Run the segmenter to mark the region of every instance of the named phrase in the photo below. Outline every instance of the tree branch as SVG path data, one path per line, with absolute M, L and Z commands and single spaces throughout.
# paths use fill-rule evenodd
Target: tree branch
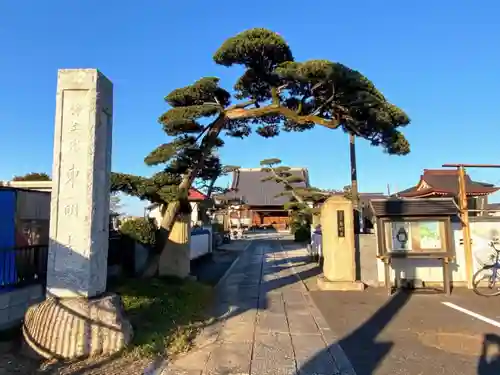
M 269 169 L 276 179 L 280 181 L 286 186 L 287 186 L 292 189 L 290 191 L 291 194 L 297 201 L 298 202 L 302 204 L 305 204 L 305 202 L 295 191 L 293 187 L 286 179 L 278 175 L 278 174 L 273 167 L 270 167 Z
M 251 105 L 253 105 L 257 103 L 257 101 L 255 100 L 250 100 L 248 101 L 236 104 L 228 108 L 227 107 L 227 111 L 230 111 L 236 109 L 243 109 Z
M 326 127 L 330 129 L 335 129 L 339 128 L 340 124 L 338 120 L 334 119 L 329 120 L 315 115 L 299 115 L 294 111 L 286 107 L 279 105 L 272 104 L 267 107 L 246 109 L 242 108 L 236 108 L 228 109 L 225 113 L 226 118 L 233 120 L 237 120 L 262 117 L 270 115 L 281 115 L 294 122 L 303 125 L 312 123 Z

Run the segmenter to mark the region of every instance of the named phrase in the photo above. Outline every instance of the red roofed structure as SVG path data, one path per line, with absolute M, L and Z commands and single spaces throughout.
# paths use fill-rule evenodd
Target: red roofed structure
M 458 196 L 458 170 L 435 170 L 425 169 L 423 174 L 420 177 L 419 183 L 415 186 L 400 192 L 397 194 L 402 197 L 415 198 L 439 196 L 439 197 L 450 196 Z M 500 188 L 487 183 L 473 181 L 467 174 L 465 177 L 466 185 L 466 191 L 467 195 L 472 197 L 488 195 L 498 191 Z
M 458 197 L 458 171 L 454 169 L 452 170 L 441 169 L 437 170 L 429 169 L 425 169 L 419 180 L 418 184 L 411 188 L 398 192 L 396 195 L 403 198 L 409 198 Z M 487 208 L 488 195 L 492 194 L 500 189 L 492 184 L 482 182 L 474 181 L 466 173 L 465 177 L 466 191 L 468 198 L 468 208 L 474 210 L 482 210 Z
M 189 189 L 188 200 L 191 201 L 202 201 L 208 198 L 207 197 L 207 196 L 195 188 L 191 188 Z

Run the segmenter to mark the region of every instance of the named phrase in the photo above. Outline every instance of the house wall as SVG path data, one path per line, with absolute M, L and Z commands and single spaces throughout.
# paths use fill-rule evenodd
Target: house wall
M 211 228 L 202 228 L 200 229 L 195 229 L 191 232 L 190 251 L 190 259 L 192 260 L 200 257 L 213 251 L 212 246 L 212 232 Z
M 377 262 L 378 262 L 377 255 L 377 238 L 376 234 L 357 234 L 357 241 L 359 241 L 359 249 L 360 271 L 361 281 L 369 286 L 379 286 L 379 280 L 378 276 L 379 274 Z
M 43 285 L 35 285 L 10 291 L 0 292 L 0 331 L 11 328 L 21 323 L 22 320 L 27 310 L 30 306 L 39 302 L 43 301 L 45 297 Z
M 379 282 L 377 262 L 377 239 L 376 234 L 358 234 L 356 237 L 357 244 L 359 248 L 360 273 L 361 281 L 367 285 L 372 286 L 379 286 Z M 322 235 L 311 228 L 311 246 L 314 253 L 318 253 L 322 257 Z M 383 274 L 383 268 L 382 270 L 382 276 Z
M 199 214 L 199 203 L 197 202 L 190 202 L 191 208 L 191 225 L 193 226 L 198 223 L 199 219 L 200 221 Z M 161 207 L 157 206 L 159 207 L 153 208 L 155 209 L 150 210 L 147 216 L 155 220 L 159 228 L 161 221 L 162 217 L 161 214 Z

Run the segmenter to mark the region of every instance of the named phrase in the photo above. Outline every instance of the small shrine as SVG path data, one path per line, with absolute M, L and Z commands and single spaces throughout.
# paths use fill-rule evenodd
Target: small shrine
M 396 197 L 407 198 L 441 198 L 450 197 L 454 198 L 458 196 L 458 171 L 454 169 L 453 170 L 441 169 L 439 170 L 425 169 L 417 185 L 408 189 L 396 193 Z M 466 174 L 465 176 L 466 192 L 468 199 L 468 209 L 477 211 L 471 215 L 477 214 L 481 210 L 486 210 L 488 205 L 488 196 L 500 189 L 489 183 L 474 181 Z

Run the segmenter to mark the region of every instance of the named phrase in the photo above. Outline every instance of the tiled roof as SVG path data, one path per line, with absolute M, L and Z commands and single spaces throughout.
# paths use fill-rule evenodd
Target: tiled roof
M 240 169 L 233 172 L 233 181 L 229 192 L 218 197 L 220 199 L 241 199 L 245 204 L 253 206 L 281 206 L 288 202 L 290 198 L 286 196 L 276 196 L 285 190 L 283 185 L 273 181 L 262 181 L 262 179 L 270 175 L 269 172 L 264 172 L 259 168 L 252 168 L 248 169 Z M 303 178 L 305 182 L 296 183 L 295 186 L 300 187 L 309 187 L 308 171 L 304 168 L 291 168 L 290 172 L 293 176 L 297 176 Z
M 453 216 L 458 213 L 458 209 L 454 202 L 453 198 L 434 198 L 430 199 L 420 198 L 404 198 L 400 199 L 396 198 L 392 198 L 388 199 L 373 199 L 370 202 L 374 215 L 378 217 L 405 216 L 437 216 L 441 215 L 448 216 Z
M 458 170 L 424 170 L 424 172 L 421 176 L 419 184 L 414 187 L 401 191 L 397 195 L 404 197 L 430 196 L 435 194 L 440 195 L 458 195 Z M 466 173 L 465 177 L 466 185 L 466 190 L 468 195 L 485 195 L 490 194 L 500 189 L 491 184 L 473 181 Z
M 191 202 L 203 201 L 203 200 L 207 199 L 207 196 L 195 188 L 190 188 L 189 191 L 188 196 L 188 200 Z M 158 203 L 154 203 L 146 207 L 146 209 L 153 209 L 159 206 L 159 204 Z

